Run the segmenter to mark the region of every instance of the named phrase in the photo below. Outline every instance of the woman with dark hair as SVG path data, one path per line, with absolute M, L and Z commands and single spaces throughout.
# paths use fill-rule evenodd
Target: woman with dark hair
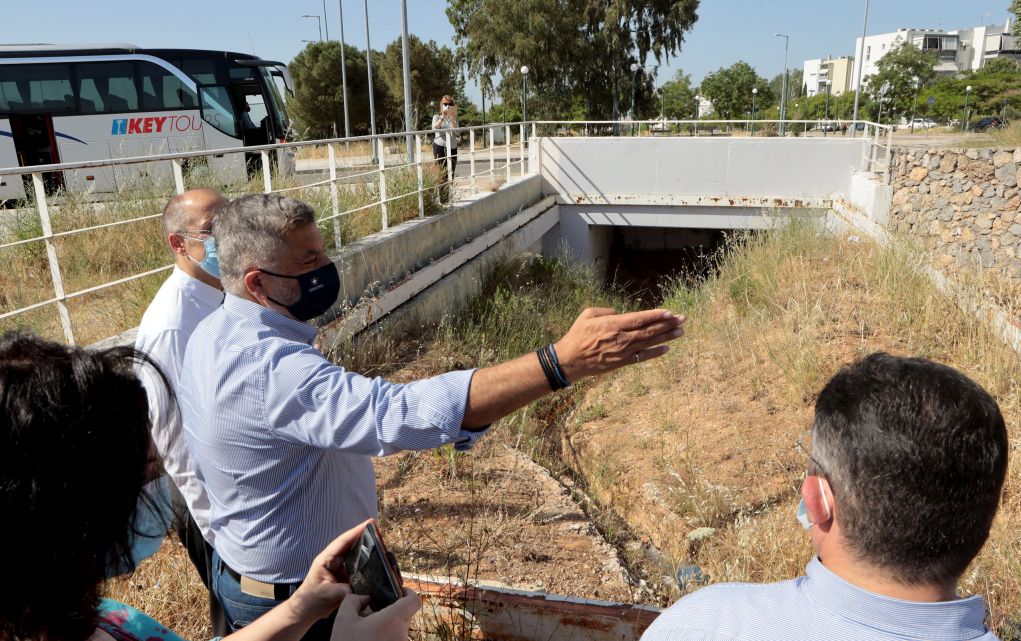
M 23 334 L 9 333 L 0 338 L 0 539 L 5 571 L 0 586 L 0 641 L 154 641 L 179 637 L 132 607 L 99 597 L 104 579 L 131 570 L 146 556 L 155 552 L 170 526 L 164 479 L 151 439 L 148 397 L 135 373 L 140 366 L 157 369 L 146 356 L 127 347 L 93 351 L 62 346 Z M 358 615 L 368 598 L 351 594 L 349 585 L 341 582 L 344 553 L 360 534 L 364 524 L 340 536 L 317 557 L 301 587 L 287 601 L 247 627 L 229 636 L 234 641 L 298 641 L 313 624 L 339 607 L 333 639 L 406 639 L 409 621 L 421 604 L 412 591 L 393 605 L 365 618 Z M 173 394 L 165 384 L 167 407 L 175 407 Z

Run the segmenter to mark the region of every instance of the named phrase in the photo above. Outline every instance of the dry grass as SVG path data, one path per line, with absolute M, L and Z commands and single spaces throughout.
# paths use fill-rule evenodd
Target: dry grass
M 754 237 L 733 246 L 718 275 L 697 289 L 675 288 L 664 304 L 690 316 L 687 338 L 665 358 L 609 377 L 583 401 L 568 431 L 574 466 L 592 480 L 595 495 L 652 538 L 676 565 L 696 563 L 713 581 L 777 581 L 798 575 L 812 554 L 808 540 L 793 518 L 805 461 L 795 445 L 799 434 L 810 426 L 814 394 L 843 363 L 876 350 L 924 357 L 954 365 L 975 379 L 996 397 L 1004 413 L 1015 450 L 1021 413 L 1021 367 L 1017 356 L 981 322 L 959 310 L 953 299 L 938 293 L 916 268 L 923 260 L 901 247 L 883 249 L 869 243 L 817 235 L 813 229 L 800 225 Z M 1002 506 L 989 543 L 961 583 L 962 591 L 987 596 L 994 627 L 1021 609 L 1021 498 L 1021 463 L 1013 457 Z M 686 535 L 704 526 L 715 530 L 707 539 L 693 540 Z M 586 408 L 599 405 L 602 418 L 592 418 Z

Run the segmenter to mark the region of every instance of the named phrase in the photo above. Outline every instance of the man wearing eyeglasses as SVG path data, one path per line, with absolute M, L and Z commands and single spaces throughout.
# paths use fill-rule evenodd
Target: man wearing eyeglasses
M 433 144 L 434 157 L 439 168 L 441 179 L 441 202 L 450 202 L 450 186 L 453 182 L 457 163 L 457 153 L 458 135 L 456 131 L 443 131 L 452 129 L 456 130 L 458 126 L 456 101 L 450 96 L 445 94 L 440 102 L 440 113 L 434 115 L 432 121 L 432 129 L 436 131 Z M 450 167 L 449 176 L 447 164 L 449 154 Z M 449 151 L 448 147 L 448 133 L 449 135 Z
M 186 345 L 195 327 L 222 303 L 223 296 L 212 226 L 215 215 L 229 202 L 218 192 L 208 189 L 197 189 L 175 196 L 165 207 L 162 218 L 163 232 L 174 258 L 174 268 L 145 312 L 139 327 L 135 347 L 152 357 L 166 375 L 175 392 L 180 389 L 181 373 Z M 167 410 L 154 395 L 151 399 L 153 418 L 153 439 L 174 486 L 175 528 L 202 580 L 209 588 L 213 535 L 209 526 L 209 502 L 205 489 L 199 481 L 178 421 L 166 415 Z M 210 593 L 210 611 L 215 634 L 223 636 L 229 633 L 218 603 Z M 140 374 L 144 383 L 149 383 L 143 369 Z
M 1006 474 L 1008 444 L 1004 421 L 996 402 L 985 390 L 956 370 L 927 360 L 877 353 L 844 367 L 828 383 L 817 398 L 812 438 L 806 441 L 807 472 L 796 517 L 810 535 L 816 555 L 807 567 L 806 576 L 774 584 L 722 584 L 703 589 L 680 600 L 657 619 L 642 637 L 642 641 L 728 641 L 829 639 L 840 641 L 997 639 L 984 625 L 985 610 L 982 596 L 958 597 L 957 583 L 988 537 Z

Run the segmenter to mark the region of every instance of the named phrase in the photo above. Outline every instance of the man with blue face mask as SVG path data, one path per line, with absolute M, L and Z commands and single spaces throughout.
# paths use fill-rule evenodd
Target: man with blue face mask
M 681 335 L 684 319 L 662 309 L 620 315 L 609 309 L 586 309 L 562 339 L 518 358 L 490 367 L 457 371 L 403 385 L 363 376 L 330 363 L 313 345 L 318 330 L 306 322 L 326 313 L 337 302 L 340 285 L 336 264 L 327 254 L 310 205 L 275 194 L 238 197 L 219 213 L 214 224 L 226 297 L 222 306 L 198 325 L 187 347 L 180 401 L 184 429 L 199 476 L 209 495 L 215 544 L 213 591 L 220 600 L 232 629 L 239 629 L 295 593 L 320 542 L 378 513 L 373 457 L 452 444 L 458 450 L 468 450 L 495 421 L 534 400 L 585 377 L 664 355 L 665 343 Z M 312 627 L 305 640 L 329 640 L 333 624 L 327 620 Z
M 1004 420 L 994 399 L 976 383 L 954 369 L 927 360 L 874 353 L 842 369 L 827 383 L 816 402 L 814 427 L 802 444 L 808 461 L 796 520 L 808 531 L 816 555 L 800 578 L 773 584 L 722 584 L 704 588 L 682 599 L 655 620 L 641 641 L 792 641 L 973 640 L 992 641 L 997 638 L 985 626 L 983 597 L 958 597 L 957 584 L 988 538 L 1006 475 L 1008 444 Z
M 212 226 L 215 216 L 228 202 L 222 195 L 211 189 L 197 189 L 174 196 L 163 211 L 163 232 L 174 259 L 174 269 L 157 293 L 144 315 L 139 327 L 135 347 L 155 359 L 176 392 L 180 389 L 185 348 L 196 326 L 222 303 L 223 296 Z M 209 525 L 209 501 L 204 488 L 197 477 L 179 421 L 161 419 L 158 398 L 150 393 L 153 416 L 153 438 L 171 482 L 169 487 L 175 509 L 175 528 L 202 580 L 209 587 L 213 535 Z M 217 602 L 210 594 L 210 610 L 215 634 L 226 635 L 227 631 Z M 138 373 L 149 390 L 154 389 L 149 372 L 143 370 Z

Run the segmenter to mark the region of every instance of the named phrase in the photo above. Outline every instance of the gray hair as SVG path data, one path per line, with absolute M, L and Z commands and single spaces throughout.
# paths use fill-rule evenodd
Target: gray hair
M 287 236 L 296 229 L 315 223 L 315 213 L 311 206 L 298 200 L 274 194 L 258 194 L 239 197 L 232 201 L 219 213 L 214 221 L 214 229 L 222 283 L 225 290 L 236 295 L 242 295 L 246 289 L 243 280 L 246 272 L 252 268 L 276 268 L 279 258 L 286 250 Z

